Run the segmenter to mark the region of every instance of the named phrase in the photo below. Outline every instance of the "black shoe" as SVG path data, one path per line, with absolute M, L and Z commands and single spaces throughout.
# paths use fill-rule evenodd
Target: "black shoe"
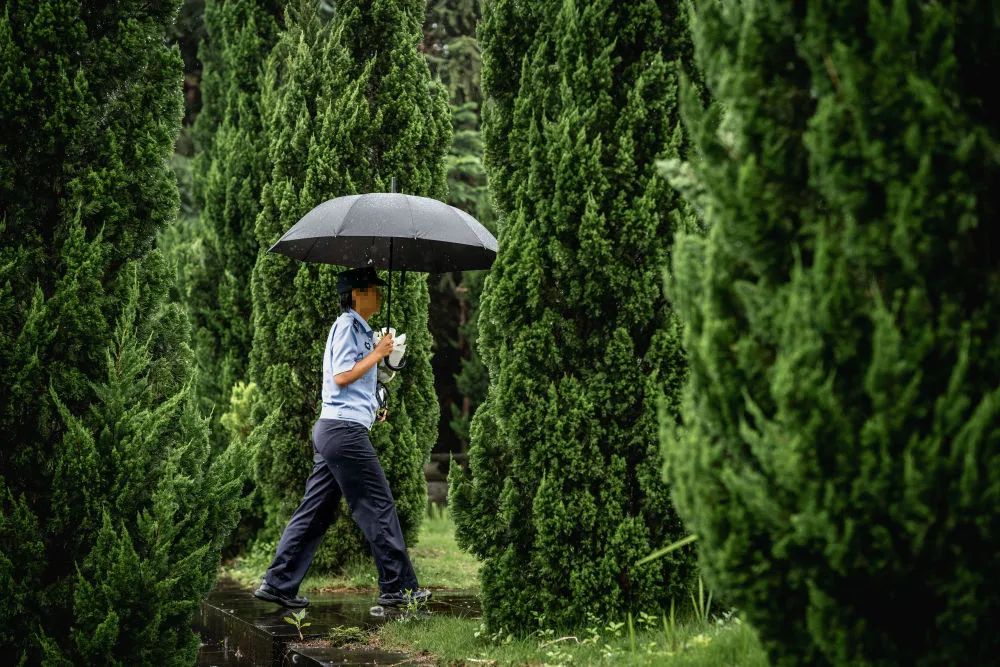
M 407 594 L 403 591 L 380 594 L 377 601 L 380 606 L 406 606 L 411 603 L 415 603 L 419 604 L 428 600 L 432 595 L 431 591 L 424 589 L 419 589 L 414 592 Z
M 299 608 L 306 607 L 309 603 L 308 598 L 298 595 L 291 597 L 263 581 L 258 589 L 253 594 L 256 598 L 267 601 L 273 602 L 288 608 Z

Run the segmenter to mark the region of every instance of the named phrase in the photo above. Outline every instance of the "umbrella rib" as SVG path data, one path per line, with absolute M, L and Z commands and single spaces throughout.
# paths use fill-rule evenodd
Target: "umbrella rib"
M 462 226 L 469 230 L 477 239 L 483 249 L 489 249 L 488 246 L 487 241 L 481 234 L 479 228 L 465 220 L 459 212 L 453 206 L 452 210 L 459 219 Z
M 349 207 L 348 210 L 342 218 L 343 225 L 346 225 L 349 218 L 353 209 L 362 198 L 364 194 L 359 194 L 355 200 Z M 333 230 L 335 231 L 344 232 L 343 227 L 339 230 Z M 340 235 L 334 234 L 335 239 Z
M 311 261 L 308 259 L 318 241 L 322 237 L 315 237 L 314 240 L 309 249 L 305 254 L 302 261 Z
M 343 226 L 346 226 L 354 207 L 359 203 L 362 198 L 363 198 L 364 194 L 358 194 L 356 199 L 352 202 L 342 219 L 343 227 L 338 231 L 342 233 L 344 231 Z M 334 233 L 333 238 L 340 238 L 341 234 Z M 374 247 L 374 244 L 370 244 L 369 251 Z
M 407 207 L 409 214 L 411 225 L 411 232 L 413 236 L 413 239 L 416 239 L 416 230 L 413 218 L 412 207 L 408 196 L 405 200 L 406 201 Z

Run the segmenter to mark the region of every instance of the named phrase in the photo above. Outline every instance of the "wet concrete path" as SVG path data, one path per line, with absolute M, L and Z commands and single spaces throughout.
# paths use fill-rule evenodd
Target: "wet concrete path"
M 399 616 L 400 611 L 389 609 L 383 617 L 371 614 L 377 596 L 376 592 L 304 593 L 310 600 L 305 620 L 313 624 L 302 631 L 306 644 L 301 641 L 295 627 L 282 619 L 295 611 L 254 598 L 250 588 L 244 588 L 234 581 L 222 578 L 201 605 L 195 626 L 203 641 L 197 664 L 201 667 L 283 667 L 287 665 L 389 665 L 404 662 L 408 656 L 399 653 L 318 646 L 315 640 L 327 637 L 330 629 L 336 626 L 374 627 Z M 432 590 L 433 596 L 424 607 L 423 614 L 480 617 L 481 613 L 479 599 L 472 591 Z

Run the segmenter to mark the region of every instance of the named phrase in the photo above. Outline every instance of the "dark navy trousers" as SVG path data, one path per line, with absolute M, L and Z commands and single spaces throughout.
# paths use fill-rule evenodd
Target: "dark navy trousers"
M 291 596 L 296 595 L 326 530 L 334 520 L 342 496 L 346 499 L 352 518 L 361 529 L 370 545 L 379 574 L 380 594 L 418 588 L 416 576 L 407 553 L 392 494 L 365 426 L 355 421 L 321 418 L 315 422 L 312 433 L 314 467 L 306 482 L 305 495 L 289 521 L 280 539 L 275 556 L 264 577 L 268 584 Z

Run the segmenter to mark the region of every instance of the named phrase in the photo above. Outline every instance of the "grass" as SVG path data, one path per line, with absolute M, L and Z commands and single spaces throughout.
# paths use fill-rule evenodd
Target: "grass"
M 664 627 L 653 624 L 633 629 L 631 635 L 623 625 L 597 623 L 574 636 L 559 636 L 542 630 L 525 639 L 489 636 L 484 632 L 481 619 L 432 616 L 395 619 L 381 626 L 367 644 L 384 650 L 399 651 L 419 657 L 415 662 L 442 665 L 634 665 L 706 666 L 725 665 L 765 667 L 768 663 L 753 631 L 734 615 L 705 623 L 692 619 Z
M 479 562 L 471 555 L 461 551 L 455 542 L 454 525 L 446 508 L 431 504 L 429 514 L 424 517 L 417 542 L 407 548 L 421 587 L 432 589 L 463 589 L 474 593 L 479 591 Z M 300 593 L 323 591 L 378 591 L 378 574 L 373 560 L 369 558 L 349 563 L 337 573 L 308 574 L 300 586 Z M 220 574 L 231 577 L 246 587 L 256 587 L 274 555 L 276 544 L 267 544 L 257 550 L 222 565 Z

